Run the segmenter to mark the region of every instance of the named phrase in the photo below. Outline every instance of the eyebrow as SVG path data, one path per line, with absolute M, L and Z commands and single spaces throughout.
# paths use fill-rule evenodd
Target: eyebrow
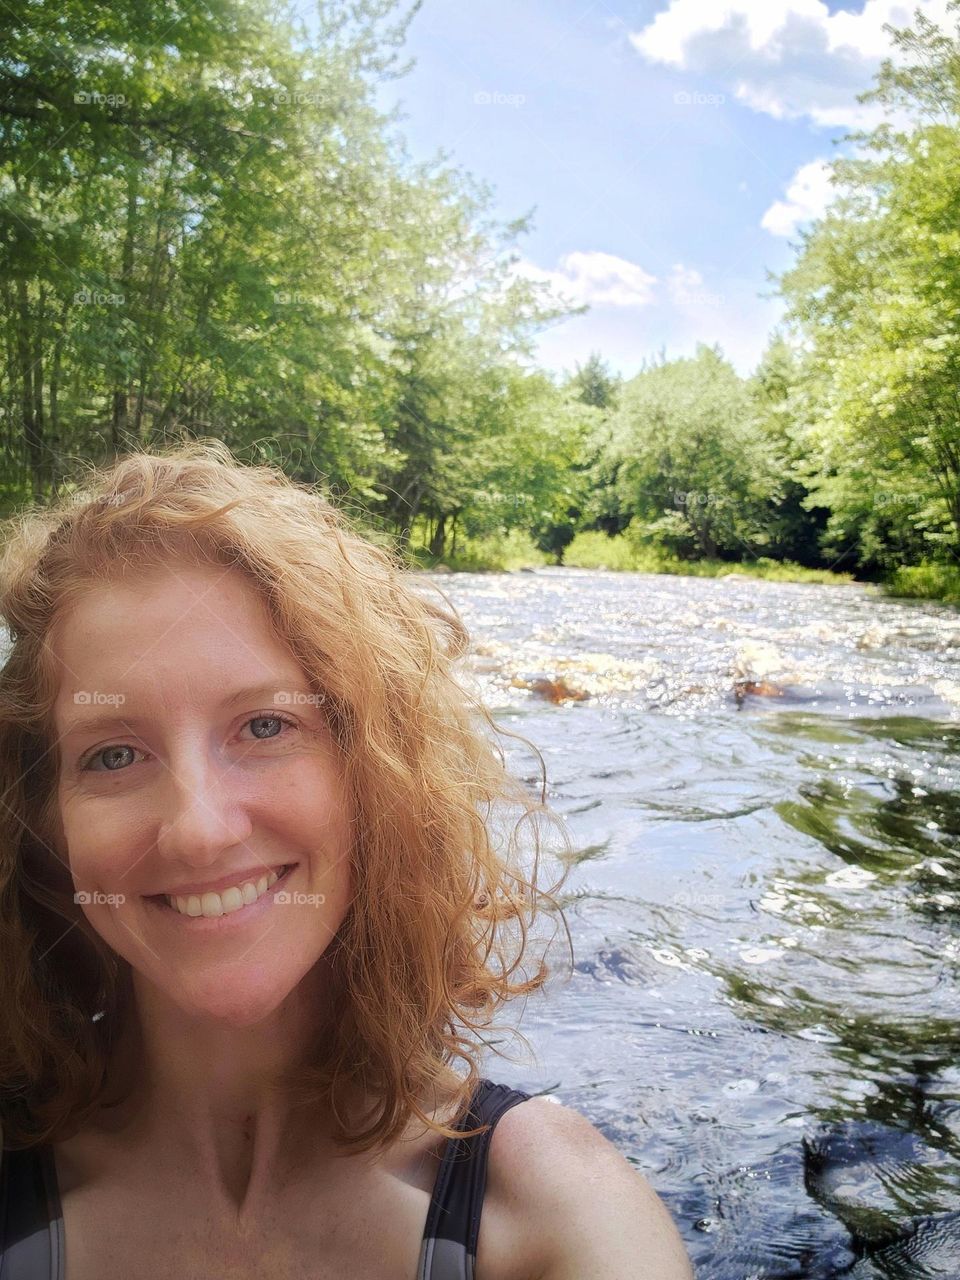
M 118 726 L 127 726 L 131 728 L 150 723 L 147 718 L 134 715 L 125 715 L 120 711 L 113 708 L 88 716 L 81 715 L 70 720 L 61 736 L 61 741 L 80 732 L 87 733 Z M 247 700 L 252 700 L 268 693 L 272 694 L 281 691 L 298 695 L 316 696 L 316 692 L 303 687 L 299 681 L 285 687 L 279 682 L 273 681 L 239 689 L 221 701 L 220 707 L 230 707 Z M 283 708 L 287 705 L 280 703 L 278 707 Z

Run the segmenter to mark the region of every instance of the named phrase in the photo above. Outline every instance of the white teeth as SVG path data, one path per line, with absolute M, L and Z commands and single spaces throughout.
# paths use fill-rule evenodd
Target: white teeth
M 208 892 L 201 895 L 165 896 L 166 901 L 175 911 L 190 916 L 218 917 L 241 909 L 257 900 L 279 879 L 279 873 L 274 870 L 254 881 L 248 881 L 239 886 L 232 886 L 220 893 Z

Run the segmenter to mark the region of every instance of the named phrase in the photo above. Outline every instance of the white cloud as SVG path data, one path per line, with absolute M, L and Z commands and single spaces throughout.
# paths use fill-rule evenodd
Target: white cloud
M 772 234 L 778 236 L 790 236 L 801 222 L 820 217 L 839 192 L 830 182 L 832 167 L 827 160 L 817 159 L 803 165 L 796 171 L 787 188 L 785 200 L 776 200 L 766 211 L 761 220 L 761 226 Z
M 610 364 L 628 376 L 638 371 L 642 361 L 664 348 L 668 358 L 693 354 L 698 341 L 718 344 L 741 374 L 751 373 L 765 347 L 771 327 L 781 319 L 781 302 L 762 299 L 757 282 L 735 277 L 712 282 L 695 267 L 677 261 L 659 280 L 627 260 L 605 254 L 579 251 L 564 255 L 557 270 L 549 271 L 524 260 L 513 269 L 528 278 L 541 280 L 569 296 L 578 289 L 578 300 L 601 304 L 584 315 L 571 317 L 545 330 L 538 340 L 538 358 L 545 367 L 572 372 L 576 363 L 585 363 L 592 351 L 601 351 Z M 629 291 L 622 282 L 635 281 Z M 625 267 L 640 274 L 636 279 Z
M 824 0 L 669 0 L 669 5 L 629 39 L 647 60 L 706 75 L 731 85 L 737 99 L 757 111 L 779 118 L 808 117 L 821 126 L 870 127 L 882 117 L 878 105 L 856 103 L 856 94 L 868 88 L 883 56 L 899 57 L 883 27 L 886 22 L 896 27 L 912 26 L 915 8 L 949 31 L 956 25 L 956 15 L 948 16 L 948 0 L 866 0 L 857 13 L 842 9 L 832 14 Z
M 617 256 L 598 251 L 573 251 L 562 256 L 555 271 L 545 270 L 526 260 L 519 262 L 515 268 L 517 273 L 531 279 L 549 284 L 556 293 L 572 302 L 619 307 L 640 307 L 649 305 L 653 300 L 653 288 L 657 279 L 638 264 Z
M 688 268 L 674 268 L 661 305 L 637 309 L 605 308 L 568 319 L 543 331 L 537 342 L 538 362 L 551 370 L 573 372 L 576 363 L 584 364 L 593 351 L 599 351 L 612 367 L 629 377 L 638 372 L 644 359 L 650 359 L 663 350 L 668 359 L 694 355 L 698 341 L 712 346 L 715 342 L 743 377 L 752 372 L 766 347 L 772 327 L 782 320 L 782 301 L 760 296 L 765 282 L 725 277 L 717 294 L 711 281 L 701 283 L 700 276 Z M 667 295 L 673 278 L 680 278 L 679 296 L 688 293 L 684 302 Z
M 556 269 L 544 269 L 527 260 L 522 260 L 513 267 L 516 274 L 549 285 L 553 291 L 572 302 L 619 308 L 657 307 L 668 303 L 690 315 L 696 311 L 719 306 L 723 300 L 721 295 L 707 288 L 699 270 L 677 262 L 662 283 L 637 264 L 617 256 L 595 251 L 572 251 L 562 256 Z

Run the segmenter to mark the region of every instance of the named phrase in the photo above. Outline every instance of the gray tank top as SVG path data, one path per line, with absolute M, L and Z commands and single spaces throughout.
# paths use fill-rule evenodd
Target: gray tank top
M 470 1110 L 455 1128 L 460 1131 L 485 1123 L 491 1127 L 475 1137 L 448 1139 L 437 1175 L 425 1225 L 415 1280 L 473 1280 L 490 1140 L 495 1124 L 509 1108 L 528 1099 L 531 1095 L 482 1078 L 472 1097 Z M 63 1218 L 52 1147 L 44 1146 L 21 1150 L 3 1150 L 0 1165 L 0 1280 L 64 1280 L 65 1250 Z

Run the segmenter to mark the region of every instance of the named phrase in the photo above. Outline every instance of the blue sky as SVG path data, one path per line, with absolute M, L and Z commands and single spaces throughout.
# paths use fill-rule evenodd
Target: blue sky
M 401 104 L 400 129 L 417 161 L 448 151 L 451 161 L 494 186 L 496 213 L 507 219 L 534 210 L 532 231 L 520 239 L 521 271 L 552 282 L 566 297 L 590 303 L 590 311 L 550 329 L 540 339 L 539 360 L 550 369 L 571 371 L 595 349 L 627 377 L 663 348 L 668 357 L 692 354 L 697 341 L 716 342 L 743 375 L 753 370 L 783 309 L 766 272 L 780 272 L 792 262 L 801 227 L 824 210 L 836 191 L 829 183 L 829 162 L 852 147 L 843 134 L 877 121 L 879 108 L 856 102 L 885 55 L 897 57 L 882 24 L 909 25 L 915 7 L 947 26 L 947 0 L 855 0 L 844 5 L 811 0 L 426 0 L 410 27 L 406 52 L 417 61 L 409 75 L 382 87 L 382 105 Z

